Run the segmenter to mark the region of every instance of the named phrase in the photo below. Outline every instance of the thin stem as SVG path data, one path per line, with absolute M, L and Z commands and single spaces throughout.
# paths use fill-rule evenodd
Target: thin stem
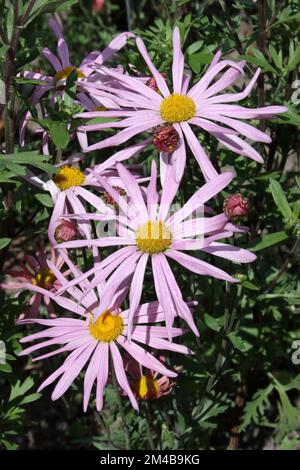
M 227 362 L 231 349 L 227 335 L 234 330 L 234 324 L 236 319 L 237 313 L 237 309 L 236 307 L 238 299 L 240 296 L 242 291 L 242 287 L 238 286 L 237 294 L 235 298 L 235 303 L 230 313 L 230 311 L 227 302 L 231 286 L 226 282 L 226 300 L 224 312 L 224 326 L 223 331 L 224 337 L 221 342 L 220 349 L 216 360 L 213 374 L 209 378 L 202 398 L 199 403 L 196 416 L 193 418 L 198 419 L 201 415 L 206 398 L 217 384 L 225 363 Z
M 266 49 L 266 34 L 265 11 L 265 0 L 258 0 L 258 47 L 261 53 L 265 55 Z M 258 78 L 258 106 L 261 107 L 265 106 L 265 101 L 264 78 L 264 74 L 260 74 Z M 264 123 L 262 120 L 262 124 L 264 127 Z
M 150 423 L 150 415 L 149 404 L 146 400 L 145 404 L 146 414 L 146 428 L 147 436 L 149 444 L 150 450 L 155 450 L 155 446 L 152 434 Z
M 127 27 L 128 31 L 131 31 L 131 26 L 132 28 L 131 21 L 131 13 L 130 0 L 125 0 L 126 16 L 127 23 Z
M 281 268 L 278 272 L 274 277 L 269 285 L 264 289 L 263 294 L 273 289 L 273 288 L 280 278 L 284 273 L 288 267 L 288 265 L 292 257 L 299 247 L 300 243 L 300 239 L 297 239 L 288 255 Z
M 114 368 L 112 363 L 111 362 L 112 379 L 113 387 L 115 391 L 117 399 L 119 409 L 121 418 L 122 420 L 124 431 L 125 442 L 125 446 L 127 450 L 131 450 L 130 439 L 129 432 L 127 426 L 124 409 L 119 391 L 118 383 L 116 377 Z

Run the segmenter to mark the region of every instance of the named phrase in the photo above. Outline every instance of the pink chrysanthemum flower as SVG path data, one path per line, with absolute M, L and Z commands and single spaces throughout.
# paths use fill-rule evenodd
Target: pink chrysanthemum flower
M 166 179 L 160 198 L 156 189 L 157 169 L 153 160 L 151 178 L 147 190 L 143 191 L 133 177 L 122 164 L 118 164 L 117 168 L 131 202 L 130 206 L 101 176 L 96 176 L 101 184 L 117 203 L 123 212 L 115 216 L 120 227 L 125 227 L 116 236 L 89 240 L 79 240 L 62 243 L 56 247 L 63 248 L 125 246 L 115 252 L 85 274 L 84 278 L 98 272 L 91 284 L 93 286 L 109 277 L 106 283 L 106 290 L 99 307 L 95 312 L 95 318 L 110 307 L 114 292 L 125 276 L 134 272 L 129 295 L 130 306 L 129 313 L 129 338 L 131 332 L 132 320 L 141 298 L 146 267 L 149 257 L 151 261 L 156 293 L 165 313 L 166 323 L 170 334 L 175 315 L 181 316 L 198 336 L 198 331 L 168 262 L 170 258 L 191 271 L 201 275 L 207 275 L 231 282 L 237 282 L 237 280 L 222 270 L 202 260 L 184 253 L 186 250 L 191 251 L 204 252 L 240 263 L 255 261 L 256 256 L 248 251 L 235 246 L 217 242 L 233 233 L 226 228 L 228 217 L 223 213 L 213 217 L 202 217 L 186 220 L 228 185 L 234 176 L 230 173 L 224 173 L 215 177 L 213 181 L 208 182 L 195 193 L 184 206 L 169 216 L 170 208 L 179 186 L 175 181 L 172 166 L 168 167 Z M 79 219 L 98 219 L 96 214 L 78 215 Z M 72 286 L 81 280 L 75 280 L 71 282 Z
M 54 75 L 46 75 L 36 72 L 24 72 L 24 78 L 37 80 L 45 83 L 42 85 L 37 85 L 31 97 L 30 102 L 34 108 L 45 94 L 50 91 L 54 91 L 54 96 L 63 94 L 64 87 L 66 80 L 73 70 L 76 70 L 79 82 L 86 79 L 91 76 L 94 72 L 92 65 L 96 64 L 100 65 L 111 59 L 111 57 L 123 47 L 124 47 L 129 37 L 133 36 L 132 33 L 125 32 L 120 34 L 110 42 L 106 48 L 102 52 L 98 51 L 91 52 L 81 63 L 77 68 L 70 62 L 69 50 L 59 23 L 54 18 L 50 18 L 49 24 L 57 39 L 57 56 L 51 52 L 48 48 L 43 48 L 43 54 L 53 67 L 54 71 Z M 30 111 L 27 111 L 20 124 L 20 144 L 24 145 L 25 132 L 27 124 L 31 117 Z M 111 105 L 111 100 L 105 101 L 104 97 L 104 105 Z
M 20 315 L 20 319 L 27 318 L 33 318 L 38 315 L 41 304 L 44 304 L 48 312 L 51 317 L 56 317 L 55 311 L 50 299 L 52 293 L 62 286 L 51 269 L 49 269 L 46 255 L 43 249 L 41 248 L 35 252 L 35 256 L 29 255 L 24 255 L 24 260 L 19 262 L 19 269 L 9 270 L 5 272 L 10 278 L 5 282 L 0 284 L 0 287 L 7 290 L 16 290 L 22 292 L 29 284 L 43 288 L 43 293 L 36 292 L 29 298 L 29 308 Z M 59 270 L 61 270 L 64 264 L 64 260 L 61 255 L 53 250 L 51 250 L 51 263 Z
M 156 68 L 151 59 L 141 38 L 136 39 L 137 46 L 157 84 L 158 92 L 142 83 L 135 77 L 117 73 L 105 67 L 100 67 L 101 72 L 119 81 L 127 90 L 120 88 L 110 89 L 101 85 L 101 83 L 93 84 L 87 81 L 83 86 L 92 93 L 97 89 L 109 91 L 121 108 L 103 112 L 89 112 L 78 114 L 83 118 L 101 117 L 126 118 L 122 120 L 83 126 L 79 129 L 83 132 L 96 131 L 109 128 L 125 128 L 117 134 L 89 146 L 86 138 L 86 146 L 83 150 L 87 152 L 124 143 L 133 137 L 145 131 L 150 131 L 157 126 L 166 124 L 174 126 L 181 140 L 181 144 L 173 153 L 171 158 L 175 165 L 176 180 L 179 181 L 183 173 L 186 159 L 185 140 L 197 160 L 202 172 L 207 180 L 213 179 L 217 173 L 191 127 L 194 126 L 208 132 L 226 147 L 238 154 L 243 155 L 259 162 L 263 161 L 258 152 L 245 141 L 238 134 L 257 142 L 270 143 L 271 139 L 268 135 L 240 119 L 266 119 L 271 117 L 275 114 L 286 112 L 287 108 L 283 106 L 272 106 L 254 109 L 250 109 L 228 103 L 237 102 L 247 97 L 251 91 L 260 73 L 259 68 L 250 82 L 242 92 L 235 93 L 219 94 L 225 89 L 231 86 L 243 71 L 245 62 L 237 63 L 231 60 L 220 61 L 220 52 L 217 53 L 207 71 L 199 81 L 189 89 L 190 76 L 184 74 L 184 57 L 181 50 L 179 29 L 175 27 L 173 34 L 172 91 L 168 86 L 166 81 Z M 161 164 L 165 167 L 169 154 L 161 154 Z M 220 78 L 216 78 L 225 68 L 229 69 Z
M 49 346 L 63 345 L 57 349 L 42 355 L 32 360 L 36 361 L 69 351 L 68 356 L 60 367 L 41 384 L 39 391 L 59 379 L 52 394 L 52 399 L 56 400 L 64 394 L 88 362 L 84 380 L 84 411 L 87 408 L 93 385 L 96 381 L 96 404 L 97 410 L 101 410 L 103 406 L 103 394 L 109 375 L 109 356 L 111 355 L 115 374 L 120 387 L 128 396 L 134 408 L 138 409 L 137 401 L 127 379 L 120 349 L 125 351 L 143 366 L 169 377 L 176 377 L 176 373 L 170 370 L 138 343 L 148 347 L 163 350 L 168 350 L 185 354 L 191 353 L 187 347 L 167 340 L 167 331 L 166 327 L 148 324 L 160 322 L 164 319 L 163 308 L 156 302 L 152 302 L 138 306 L 133 322 L 133 329 L 130 343 L 127 338 L 128 319 L 129 311 L 120 308 L 128 290 L 126 283 L 114 296 L 113 303 L 111 309 L 104 311 L 95 320 L 95 311 L 99 305 L 99 297 L 105 294 L 98 284 L 97 289 L 89 289 L 89 282 L 83 281 L 75 288 L 67 289 L 67 295 L 58 297 L 52 296 L 53 300 L 65 310 L 81 316 L 81 319 L 62 317 L 52 320 L 41 320 L 35 319 L 22 321 L 19 323 L 37 323 L 47 327 L 42 331 L 23 338 L 20 342 L 25 343 L 37 340 L 42 340 L 22 351 L 20 355 L 26 355 Z M 74 276 L 80 277 L 81 273 L 71 261 L 65 258 Z M 173 328 L 171 332 L 171 338 L 184 334 L 181 328 Z M 66 284 L 66 278 L 57 270 L 55 274 L 62 284 Z M 44 295 L 44 289 L 36 286 L 30 286 L 35 291 Z M 83 296 L 88 289 L 88 294 Z
M 72 157 L 57 165 L 58 171 L 53 178 L 45 182 L 28 171 L 27 180 L 36 186 L 50 192 L 54 205 L 48 228 L 48 236 L 51 243 L 56 244 L 58 240 L 55 236 L 57 229 L 60 225 L 66 213 L 82 213 L 86 212 L 83 202 L 90 204 L 96 210 L 107 217 L 113 213 L 111 208 L 106 204 L 105 199 L 93 193 L 90 189 L 104 190 L 95 175 L 98 174 L 105 178 L 113 187 L 123 189 L 124 185 L 116 170 L 107 168 L 103 169 L 101 164 L 93 167 L 93 173 L 88 169 L 82 171 L 77 164 L 83 156 L 75 153 Z M 85 238 L 91 238 L 91 229 L 90 222 L 81 220 L 78 225 L 77 230 L 78 235 Z M 141 183 L 149 178 L 140 178 L 137 172 L 135 176 Z

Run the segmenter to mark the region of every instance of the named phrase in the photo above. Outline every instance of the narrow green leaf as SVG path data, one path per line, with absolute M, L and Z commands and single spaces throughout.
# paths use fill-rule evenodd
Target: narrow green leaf
M 279 182 L 273 179 L 270 179 L 270 187 L 275 203 L 285 219 L 290 219 L 293 217 L 292 210 L 290 207 L 286 197 L 282 188 Z
M 0 238 L 0 250 L 4 248 L 11 242 L 11 238 Z
M 284 231 L 279 231 L 281 232 L 276 232 L 271 234 L 267 234 L 260 237 L 254 242 L 250 248 L 250 251 L 255 252 L 260 251 L 274 245 L 276 245 L 288 239 L 289 238 L 288 234 Z

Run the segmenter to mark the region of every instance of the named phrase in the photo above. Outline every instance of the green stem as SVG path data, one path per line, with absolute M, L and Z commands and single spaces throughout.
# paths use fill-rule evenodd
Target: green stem
M 149 444 L 150 450 L 155 450 L 155 446 L 152 434 L 150 423 L 150 415 L 149 404 L 146 400 L 145 404 L 146 412 L 146 428 L 147 436 Z
M 214 371 L 209 378 L 202 398 L 197 408 L 197 415 L 193 418 L 198 419 L 201 415 L 206 398 L 217 384 L 221 373 L 225 363 L 227 362 L 231 349 L 227 335 L 234 330 L 235 322 L 237 315 L 237 303 L 242 291 L 242 286 L 238 286 L 237 294 L 235 298 L 235 303 L 233 307 L 230 312 L 228 304 L 228 298 L 231 287 L 226 281 L 226 300 L 224 312 L 224 323 L 223 334 L 224 336 L 221 342 L 220 347 L 215 364 Z

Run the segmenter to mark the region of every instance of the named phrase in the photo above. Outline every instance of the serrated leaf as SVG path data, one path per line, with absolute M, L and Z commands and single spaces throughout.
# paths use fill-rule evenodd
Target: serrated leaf
M 10 394 L 9 398 L 9 402 L 10 402 L 16 399 L 16 398 L 23 397 L 23 395 L 33 387 L 34 383 L 33 379 L 31 377 L 27 377 L 22 384 L 20 380 L 19 380 L 13 385 L 12 385 Z

